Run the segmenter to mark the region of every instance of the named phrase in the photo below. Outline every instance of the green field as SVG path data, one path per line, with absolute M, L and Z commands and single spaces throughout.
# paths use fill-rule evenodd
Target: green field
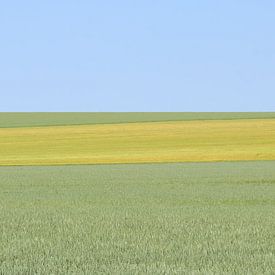
M 0 274 L 7 274 L 187 274 L 273 274 L 275 269 L 275 161 L 267 162 L 248 162 L 180 164 L 98 165 L 87 166 L 0 167 L 0 248 Z
M 0 113 L 0 274 L 274 274 L 275 262 L 275 113 Z
M 63 125 L 75 125 L 98 124 L 124 123 L 137 122 L 171 121 L 206 120 L 212 120 L 251 119 L 275 118 L 275 112 L 233 112 L 191 112 L 118 112 L 103 112 L 97 113 L 93 112 L 85 113 L 86 112 L 78 113 L 77 112 L 71 113 L 42 113 L 44 112 L 36 113 L 14 113 L 0 112 L 0 128 L 21 127 L 46 126 Z

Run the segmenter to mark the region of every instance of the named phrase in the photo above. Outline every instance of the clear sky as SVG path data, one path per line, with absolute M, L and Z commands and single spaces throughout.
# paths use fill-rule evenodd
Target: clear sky
M 13 0 L 0 2 L 0 111 L 275 111 L 275 0 L 230 0 L 226 1 L 214 0 L 138 0 L 134 1 L 124 0 L 57 0 Z

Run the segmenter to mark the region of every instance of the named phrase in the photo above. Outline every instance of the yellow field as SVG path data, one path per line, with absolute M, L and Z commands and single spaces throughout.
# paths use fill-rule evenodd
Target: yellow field
M 275 160 L 275 119 L 254 120 L 204 121 L 192 121 L 170 122 L 115 124 L 97 125 L 71 126 L 36 127 L 30 128 L 16 128 L 0 129 L 0 165 L 31 165 L 72 164 L 119 163 L 177 162 L 220 161 L 247 160 Z

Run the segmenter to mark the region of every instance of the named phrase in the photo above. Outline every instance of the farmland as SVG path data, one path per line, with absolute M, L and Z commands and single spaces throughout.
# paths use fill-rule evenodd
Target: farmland
M 256 160 L 275 160 L 275 119 L 244 119 L 240 120 L 221 120 L 187 121 L 132 123 L 64 126 L 5 128 L 0 129 L 0 165 L 41 165 L 64 164 L 135 163 L 188 162 L 213 161 Z
M 273 274 L 275 267 L 275 113 L 115 113 L 51 113 L 1 113 L 0 121 L 0 274 Z
M 275 194 L 275 161 L 267 162 L 237 162 L 227 163 L 114 165 L 31 167 L 1 167 L 0 220 L 0 247 L 0 273 L 7 274 L 60 274 L 105 273 L 110 274 L 135 273 L 165 274 L 172 273 L 219 274 L 223 273 L 238 274 L 271 274 L 275 265 Z
M 224 120 L 247 119 L 275 119 L 275 112 L 233 112 L 235 113 L 229 112 L 97 112 L 74 112 L 70 113 L 54 112 L 29 112 L 25 113 L 17 112 L 4 112 L 0 114 L 0 128 L 23 127 L 51 126 L 78 125 L 124 123 L 147 122 L 174 121 L 210 120 Z

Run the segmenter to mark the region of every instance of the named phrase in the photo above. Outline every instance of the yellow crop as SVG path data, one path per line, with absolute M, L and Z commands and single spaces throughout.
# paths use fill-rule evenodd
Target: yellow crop
M 28 128 L 16 128 L 0 129 L 0 165 L 32 165 L 73 164 L 120 163 L 178 162 L 219 161 L 248 160 L 275 160 L 275 119 L 257 119 L 253 120 L 186 121 L 172 122 L 137 123 L 96 125 L 38 127 Z

